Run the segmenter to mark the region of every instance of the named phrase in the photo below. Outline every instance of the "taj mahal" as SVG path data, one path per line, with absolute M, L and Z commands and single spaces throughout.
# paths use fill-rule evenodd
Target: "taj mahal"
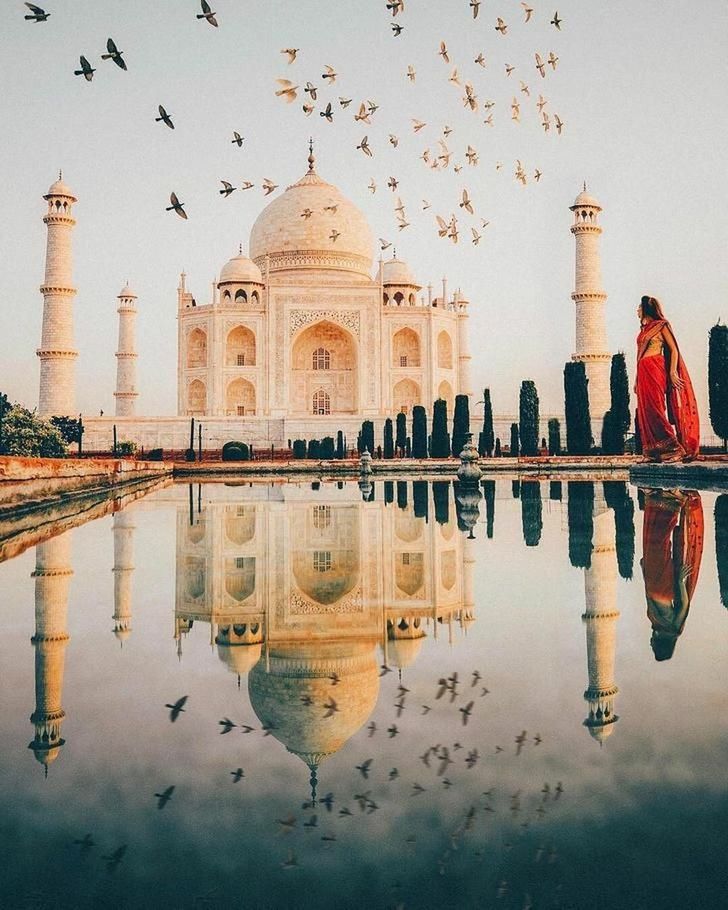
M 190 418 L 198 420 L 205 448 L 218 448 L 232 439 L 260 445 L 286 446 L 291 439 L 332 436 L 339 430 L 354 439 L 364 419 L 373 421 L 378 438 L 386 418 L 444 398 L 451 416 L 456 395 L 471 395 L 468 298 L 458 289 L 450 292 L 446 278 L 436 294 L 431 283 L 425 286 L 398 256 L 374 264 L 372 232 L 361 210 L 337 188 L 318 175 L 311 145 L 306 173 L 263 208 L 250 230 L 249 257 L 241 250 L 223 266 L 206 302 L 195 297 L 183 272 L 177 290 L 178 351 L 176 416 L 145 416 L 137 414 L 136 294 L 127 284 L 118 295 L 119 324 L 115 415 L 84 417 L 86 449 L 110 450 L 113 433 L 141 447 L 181 449 L 188 445 Z M 48 190 L 46 273 L 41 290 L 44 300 L 38 413 L 42 416 L 76 415 L 73 330 L 72 228 L 76 197 L 60 177 Z M 609 406 L 609 363 L 598 242 L 600 204 L 584 190 L 570 207 L 575 216 L 571 229 L 576 241 L 574 359 L 586 363 L 594 438 L 599 440 L 602 416 Z M 512 417 L 496 417 L 496 432 L 505 438 Z

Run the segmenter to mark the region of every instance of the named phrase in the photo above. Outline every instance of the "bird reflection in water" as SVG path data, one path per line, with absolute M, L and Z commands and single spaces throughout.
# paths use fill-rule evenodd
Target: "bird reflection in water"
M 642 562 L 648 617 L 652 625 L 651 644 L 656 661 L 671 659 L 678 638 L 683 630 L 697 583 L 703 550 L 704 526 L 702 505 L 699 493 L 692 491 L 672 491 L 650 490 L 645 493 L 643 532 L 643 557 Z

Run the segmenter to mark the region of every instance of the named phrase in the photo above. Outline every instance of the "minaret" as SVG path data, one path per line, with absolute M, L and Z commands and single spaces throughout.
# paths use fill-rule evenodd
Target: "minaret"
M 469 318 L 468 309 L 469 303 L 457 292 L 457 315 L 458 349 L 459 354 L 458 363 L 458 377 L 459 393 L 471 396 L 472 392 L 470 374 L 470 365 L 471 357 L 469 344 L 468 325 Z
M 601 286 L 601 275 L 599 241 L 602 229 L 598 223 L 598 216 L 602 210 L 597 200 L 587 193 L 585 182 L 583 191 L 578 195 L 570 209 L 574 214 L 574 221 L 570 229 L 575 238 L 576 245 L 575 266 L 575 288 L 572 298 L 576 307 L 575 350 L 571 360 L 584 362 L 587 376 L 592 432 L 596 445 L 600 445 L 603 418 L 610 405 L 610 376 L 611 356 L 608 349 L 604 307 L 607 297 Z
M 127 284 L 118 295 L 119 306 L 117 311 L 119 315 L 118 349 L 116 353 L 117 363 L 117 371 L 116 390 L 114 394 L 116 405 L 115 413 L 117 417 L 135 416 L 135 405 L 138 394 L 136 390 L 136 360 L 138 355 L 135 351 L 135 320 L 137 312 L 135 304 L 137 297 Z
M 73 572 L 70 566 L 71 538 L 69 532 L 37 545 L 36 549 L 35 590 L 35 633 L 31 640 L 35 650 L 35 687 L 36 707 L 30 718 L 35 727 L 35 737 L 29 745 L 38 761 L 45 766 L 46 774 L 48 767 L 58 756 L 64 741 L 60 734 L 65 713 L 62 707 L 62 697 L 65 651 L 69 638 L 67 631 L 67 610 L 70 581 Z
M 72 304 L 76 290 L 72 285 L 72 263 L 71 232 L 76 223 L 72 215 L 72 205 L 78 201 L 60 177 L 49 189 L 44 198 L 48 203 L 48 210 L 43 220 L 47 227 L 47 244 L 44 282 L 40 289 L 44 299 L 41 346 L 36 352 L 41 361 L 38 415 L 42 417 L 74 415 L 76 411 L 75 398 L 75 359 L 78 355 L 73 346 L 73 325 Z
M 615 683 L 616 624 L 619 614 L 616 604 L 616 584 L 617 566 L 613 523 L 610 512 L 601 496 L 596 496 L 594 510 L 594 540 L 590 568 L 585 569 L 585 592 L 586 610 L 582 617 L 586 627 L 587 662 L 589 683 L 583 695 L 589 706 L 588 716 L 584 723 L 590 733 L 601 744 L 613 731 L 618 717 L 614 712 L 614 703 L 618 688 Z
M 113 568 L 114 580 L 114 634 L 122 646 L 131 633 L 132 603 L 132 584 L 134 565 L 134 537 L 135 527 L 133 523 L 133 517 L 127 509 L 114 514 L 112 528 L 114 544 L 114 564 Z

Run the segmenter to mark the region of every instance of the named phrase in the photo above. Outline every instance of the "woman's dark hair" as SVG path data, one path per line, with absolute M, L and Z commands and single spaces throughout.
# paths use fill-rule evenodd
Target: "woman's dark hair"
M 648 296 L 642 296 L 641 301 L 642 312 L 644 316 L 653 319 L 659 319 L 663 318 L 662 310 L 658 300 L 656 298 Z
M 656 661 L 660 661 L 669 660 L 673 654 L 677 640 L 677 636 L 667 633 L 658 634 L 654 630 L 651 639 L 651 645 L 654 655 Z

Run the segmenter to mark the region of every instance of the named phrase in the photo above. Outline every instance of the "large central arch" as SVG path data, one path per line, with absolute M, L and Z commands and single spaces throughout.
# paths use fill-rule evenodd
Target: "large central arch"
M 289 392 L 289 413 L 301 415 L 314 413 L 315 403 L 324 399 L 323 393 L 328 396 L 328 414 L 355 414 L 358 408 L 358 360 L 355 340 L 349 332 L 326 319 L 312 325 L 301 331 L 295 339 L 291 351 L 291 376 Z M 319 408 L 315 413 L 321 413 L 323 409 Z

